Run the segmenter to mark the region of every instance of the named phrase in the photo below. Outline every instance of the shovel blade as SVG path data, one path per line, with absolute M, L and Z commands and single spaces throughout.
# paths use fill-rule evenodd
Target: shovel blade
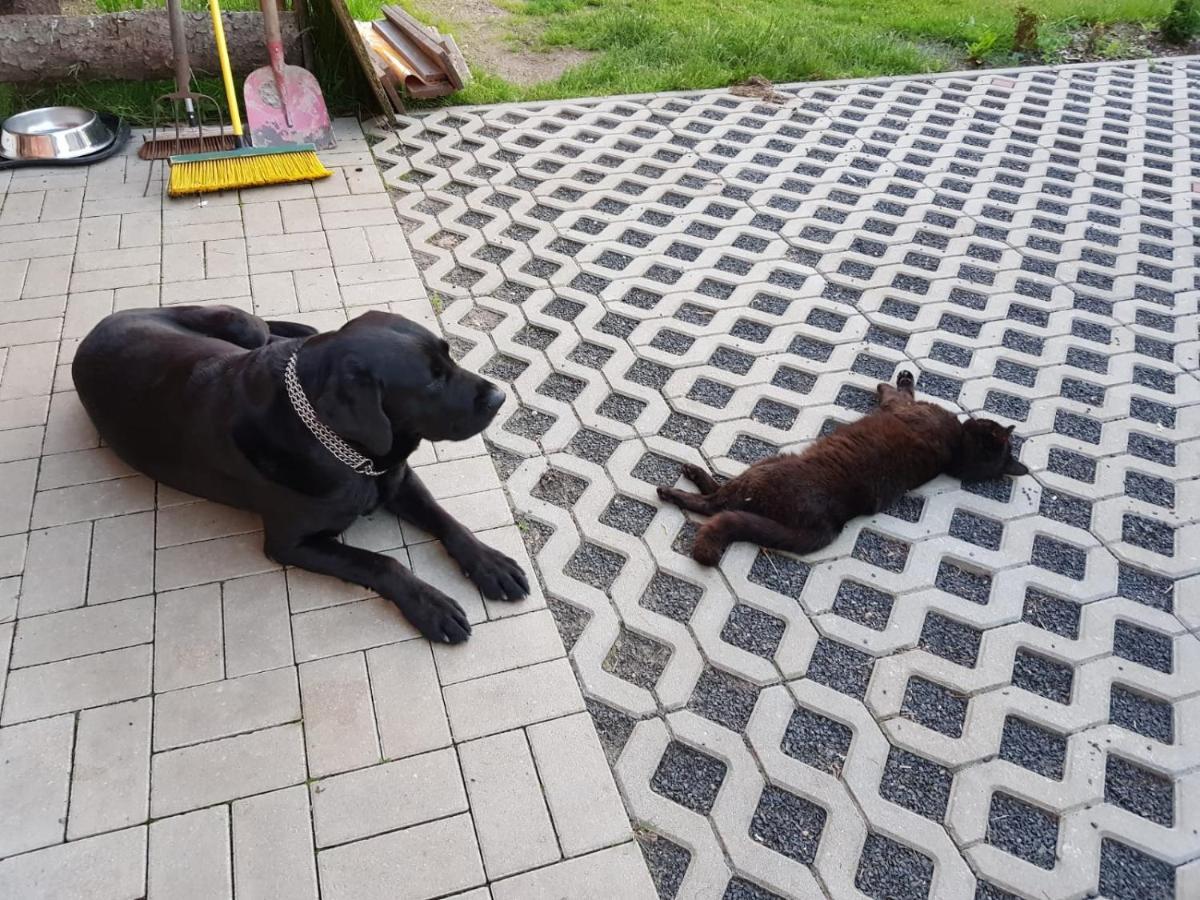
M 311 72 L 298 66 L 284 65 L 284 103 L 281 103 L 274 76 L 270 67 L 258 68 L 247 77 L 244 88 L 245 109 L 253 146 L 270 147 L 288 144 L 313 144 L 319 149 L 331 149 L 336 145 L 329 116 L 319 84 Z

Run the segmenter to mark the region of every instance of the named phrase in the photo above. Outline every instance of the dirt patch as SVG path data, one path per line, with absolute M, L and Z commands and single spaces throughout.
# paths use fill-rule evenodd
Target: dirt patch
M 445 0 L 434 6 L 422 6 L 422 11 L 450 24 L 450 30 L 468 62 L 519 86 L 526 86 L 555 80 L 568 69 L 592 58 L 595 53 L 569 48 L 542 49 L 537 46 L 537 34 L 534 26 L 523 26 L 507 11 L 486 0 Z

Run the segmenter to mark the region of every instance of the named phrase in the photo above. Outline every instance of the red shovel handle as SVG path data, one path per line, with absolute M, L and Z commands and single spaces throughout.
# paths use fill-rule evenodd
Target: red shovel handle
M 284 68 L 285 62 L 276 0 L 260 0 L 269 57 L 269 63 L 272 70 L 281 108 L 288 126 L 292 126 L 291 117 L 286 105 Z

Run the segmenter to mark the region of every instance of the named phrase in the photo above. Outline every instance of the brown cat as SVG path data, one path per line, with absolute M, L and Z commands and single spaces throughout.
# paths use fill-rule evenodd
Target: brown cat
M 800 454 L 784 454 L 757 462 L 740 475 L 721 486 L 703 469 L 685 464 L 682 473 L 700 489 L 700 495 L 665 487 L 658 488 L 658 496 L 688 510 L 714 516 L 700 529 L 691 555 L 701 564 L 716 565 L 729 542 L 744 540 L 799 554 L 816 551 L 832 542 L 849 519 L 883 510 L 908 491 L 944 473 L 969 481 L 1028 474 L 1028 469 L 1011 455 L 1012 428 L 987 419 L 969 419 L 961 424 L 952 413 L 936 405 L 914 400 L 912 373 L 900 371 L 896 388 L 883 382 L 877 387 L 878 408 L 863 418 L 822 437 Z

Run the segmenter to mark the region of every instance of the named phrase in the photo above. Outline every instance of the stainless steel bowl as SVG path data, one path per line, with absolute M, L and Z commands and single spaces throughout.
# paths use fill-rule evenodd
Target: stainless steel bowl
M 115 136 L 94 111 L 77 107 L 48 107 L 20 113 L 5 120 L 0 131 L 0 154 L 9 159 L 70 159 L 94 153 L 110 145 Z

